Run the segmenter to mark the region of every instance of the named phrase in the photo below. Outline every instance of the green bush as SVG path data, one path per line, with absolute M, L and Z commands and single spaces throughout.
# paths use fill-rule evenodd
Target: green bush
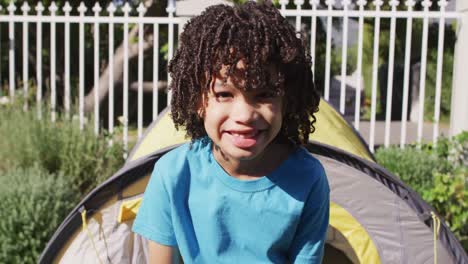
M 36 164 L 27 169 L 12 169 L 4 173 L 0 172 L 0 263 L 37 263 L 37 259 L 44 247 L 44 246 L 55 230 L 76 203 L 78 194 L 66 176 L 49 174 Z
M 37 163 L 48 172 L 54 174 L 62 174 L 70 178 L 83 196 L 99 183 L 113 174 L 123 163 L 123 147 L 118 142 L 109 147 L 108 137 L 95 135 L 92 126 L 86 126 L 81 132 L 77 121 L 59 118 L 55 123 L 50 122 L 46 114 L 43 120 L 38 120 L 34 111 L 24 112 L 17 107 L 0 108 L 0 136 L 3 140 L 0 140 L 0 171 L 10 168 L 21 167 L 25 168 Z
M 375 156 L 379 164 L 380 164 L 397 176 L 406 183 L 408 183 L 415 191 L 420 192 L 425 189 L 433 187 L 433 179 L 432 172 L 438 168 L 443 166 L 439 163 L 444 163 L 444 161 L 440 161 L 434 156 L 426 153 L 414 148 L 406 148 L 403 150 L 397 147 L 393 147 L 386 149 L 378 149 Z
M 468 253 L 468 135 L 468 131 L 451 138 L 442 138 L 435 144 L 411 145 L 401 149 L 397 147 L 392 147 L 385 149 L 378 149 L 375 155 L 378 163 L 382 165 L 405 182 L 413 189 L 441 215 Z
M 423 190 L 422 195 L 423 199 L 432 205 L 439 214 L 442 215 L 450 227 L 451 231 L 455 234 L 467 252 L 468 252 L 468 201 L 467 178 L 467 170 L 459 169 L 454 172 L 445 174 L 435 173 L 434 178 L 434 188 L 427 190 Z
M 22 111 L 22 103 L 18 99 L 14 104 L 0 105 L 0 240 L 0 263 L 36 263 L 39 255 L 52 234 L 70 211 L 91 189 L 117 171 L 123 165 L 123 146 L 115 139 L 113 145 L 109 146 L 110 135 L 95 135 L 92 126 L 87 126 L 81 131 L 77 121 L 64 118 L 58 116 L 57 121 L 52 123 L 48 114 L 44 111 L 42 120 L 38 119 L 35 111 Z

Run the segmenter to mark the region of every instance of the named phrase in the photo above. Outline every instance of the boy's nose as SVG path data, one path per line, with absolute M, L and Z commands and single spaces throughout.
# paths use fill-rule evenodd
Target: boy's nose
M 239 98 L 233 106 L 231 113 L 232 115 L 232 119 L 239 123 L 247 124 L 255 120 L 257 113 L 254 105 L 253 105 L 248 101 L 245 98 L 241 99 Z

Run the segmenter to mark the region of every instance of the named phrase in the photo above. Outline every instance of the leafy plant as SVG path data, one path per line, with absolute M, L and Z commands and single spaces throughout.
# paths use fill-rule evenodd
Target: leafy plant
M 51 122 L 48 112 L 42 112 L 42 119 L 38 119 L 35 111 L 22 111 L 23 101 L 21 95 L 14 100 L 0 106 L 0 190 L 0 257 L 0 263 L 36 263 L 39 255 L 51 235 L 76 203 L 95 186 L 113 174 L 123 163 L 123 146 L 115 139 L 113 145 L 109 147 L 109 140 L 115 136 L 110 135 L 105 131 L 101 135 L 95 136 L 92 126 L 87 126 L 81 131 L 76 118 L 68 119 L 59 115 L 56 122 Z
M 78 194 L 74 188 L 70 181 L 71 177 L 66 177 L 61 174 L 56 175 L 48 173 L 37 164 L 27 169 L 20 168 L 16 168 L 0 174 L 0 215 L 0 263 L 36 263 L 39 255 L 43 249 L 45 244 L 58 226 L 75 204 L 77 199 Z
M 385 167 L 395 175 L 408 184 L 419 193 L 424 190 L 432 187 L 433 183 L 433 178 L 432 173 L 445 166 L 445 161 L 440 160 L 435 156 L 419 150 L 413 147 L 408 147 L 403 150 L 397 147 L 391 147 L 387 149 L 378 149 L 376 156 L 378 163 Z
M 79 191 L 83 195 L 112 174 L 123 164 L 123 146 L 115 140 L 113 145 L 109 146 L 109 138 L 102 136 L 96 136 L 91 126 L 87 126 L 81 131 L 77 121 L 61 118 L 55 123 L 50 122 L 48 117 L 44 112 L 42 120 L 38 120 L 34 112 L 23 112 L 17 105 L 0 109 L 0 135 L 1 139 L 0 144 L 0 171 L 18 167 L 28 168 L 37 163 L 44 170 L 52 174 L 63 174 L 70 178 Z
M 442 215 L 450 227 L 452 232 L 456 235 L 465 249 L 466 251 L 468 248 L 468 202 L 467 177 L 467 170 L 458 169 L 454 172 L 445 174 L 435 172 L 434 177 L 434 186 L 432 189 L 424 190 L 422 194 L 423 199 L 432 205 L 437 212 Z

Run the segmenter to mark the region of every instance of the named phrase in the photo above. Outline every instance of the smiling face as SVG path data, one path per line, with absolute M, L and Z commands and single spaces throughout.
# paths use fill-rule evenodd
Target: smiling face
M 261 160 L 265 157 L 269 156 L 267 152 L 272 150 L 269 146 L 281 130 L 282 122 L 282 106 L 283 108 L 282 96 L 277 94 L 273 89 L 258 89 L 247 91 L 243 90 L 244 82 L 239 76 L 242 72 L 235 72 L 224 82 L 223 80 L 225 76 L 223 68 L 218 76 L 214 76 L 210 86 L 210 89 L 205 97 L 203 107 L 200 111 L 203 117 L 205 130 L 216 148 L 214 152 L 216 158 L 220 162 L 218 155 L 222 155 L 224 160 L 228 160 L 232 163 L 241 163 L 247 161 Z

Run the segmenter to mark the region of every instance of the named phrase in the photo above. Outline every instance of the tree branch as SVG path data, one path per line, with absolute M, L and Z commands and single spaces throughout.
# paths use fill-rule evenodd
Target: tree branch
M 153 82 L 143 82 L 142 89 L 144 93 L 154 92 L 153 91 Z M 158 83 L 157 88 L 158 92 L 167 90 L 167 81 L 158 81 Z M 138 91 L 138 82 L 134 82 L 130 84 L 129 89 L 133 91 Z
M 124 52 L 124 43 L 121 43 L 119 47 L 115 51 L 114 55 L 113 72 L 113 79 L 114 87 L 123 82 L 122 77 L 123 79 Z M 98 99 L 99 104 L 104 100 L 108 93 L 110 85 L 109 81 L 110 69 L 109 64 L 100 76 L 100 78 L 98 82 L 99 86 Z M 129 41 L 128 50 L 128 61 L 130 61 L 138 56 L 138 42 L 134 43 L 131 43 L 131 40 L 137 36 L 138 32 L 138 26 L 134 26 L 130 31 L 128 37 Z M 88 113 L 93 111 L 94 107 L 94 94 L 97 87 L 93 87 L 87 94 L 84 99 L 84 111 Z M 153 36 L 143 39 L 143 51 L 147 50 L 153 46 Z M 162 87 L 157 89 L 163 89 Z

